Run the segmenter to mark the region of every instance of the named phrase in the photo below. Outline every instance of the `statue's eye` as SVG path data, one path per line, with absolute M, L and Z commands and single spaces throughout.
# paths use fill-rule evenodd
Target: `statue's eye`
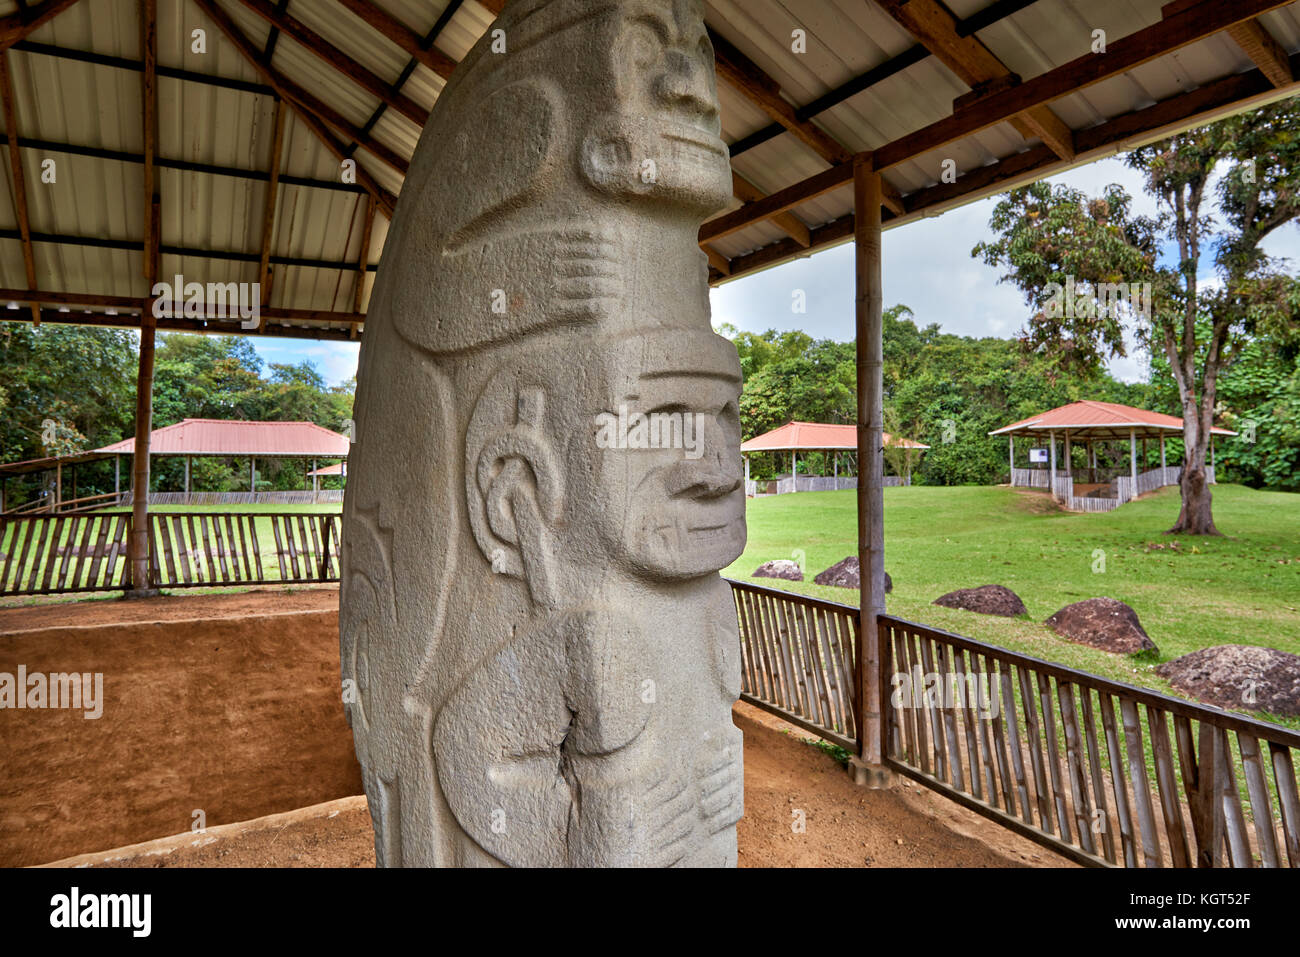
M 622 45 L 622 59 L 636 69 L 645 70 L 655 65 L 659 60 L 666 44 L 661 32 L 651 21 L 640 20 L 631 24 L 624 37 Z

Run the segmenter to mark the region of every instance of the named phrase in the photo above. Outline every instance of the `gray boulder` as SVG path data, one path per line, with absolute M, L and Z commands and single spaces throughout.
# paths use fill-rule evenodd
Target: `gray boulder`
M 765 577 L 798 582 L 803 581 L 803 572 L 797 562 L 786 559 L 766 561 L 756 569 L 751 577 Z

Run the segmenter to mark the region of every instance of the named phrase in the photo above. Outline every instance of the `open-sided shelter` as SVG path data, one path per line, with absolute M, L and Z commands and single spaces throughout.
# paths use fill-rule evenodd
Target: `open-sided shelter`
M 760 493 L 777 494 L 798 491 L 814 491 L 857 488 L 858 480 L 857 473 L 858 429 L 856 425 L 800 422 L 793 421 L 742 443 L 741 451 L 745 464 L 746 495 L 752 496 Z M 778 453 L 789 452 L 791 468 L 790 477 L 762 483 L 750 479 L 750 455 L 757 453 Z M 832 475 L 800 475 L 798 457 L 800 451 L 830 453 Z M 930 446 L 902 437 L 896 438 L 882 432 L 884 446 L 897 446 L 922 452 Z M 908 484 L 911 476 L 885 475 L 882 484 L 889 486 Z M 841 476 L 840 465 L 842 460 L 847 467 Z
M 0 86 L 10 164 L 0 259 L 7 280 L 0 319 L 140 328 L 135 485 L 147 488 L 154 337 L 156 329 L 340 339 L 363 335 L 369 283 L 422 123 L 460 58 L 489 28 L 503 0 L 290 0 L 48 0 L 8 5 L 0 20 Z M 1298 91 L 1300 24 L 1294 0 L 813 0 L 798 4 L 708 0 L 703 5 L 716 64 L 723 136 L 729 144 L 735 202 L 703 225 L 698 236 L 712 283 L 724 282 L 847 240 L 855 241 L 861 607 L 857 747 L 863 764 L 880 767 L 884 744 L 879 617 L 884 611 L 881 333 L 882 231 Z M 132 520 L 129 551 L 136 589 L 149 583 L 148 507 L 140 495 Z M 177 275 L 202 286 L 181 311 L 157 309 L 156 282 Z M 230 313 L 228 283 L 260 283 L 260 314 L 254 323 Z
M 1079 510 L 1098 511 L 1116 507 L 1136 496 L 1178 482 L 1182 467 L 1167 465 L 1166 438 L 1183 435 L 1184 423 L 1174 416 L 1115 403 L 1085 400 L 1061 406 L 990 432 L 992 436 L 1008 436 L 1011 486 L 1049 488 L 1054 497 Z M 1097 448 L 1099 444 L 1112 451 L 1120 445 L 1125 453 L 1122 466 L 1098 466 Z M 1214 483 L 1214 436 L 1232 436 L 1238 433 L 1219 427 L 1212 427 L 1207 481 Z M 1031 446 L 1025 450 L 1026 467 L 1016 466 L 1016 436 L 1029 438 Z M 1160 466 L 1147 469 L 1147 441 L 1159 442 Z M 1074 466 L 1075 448 L 1083 449 L 1083 465 Z

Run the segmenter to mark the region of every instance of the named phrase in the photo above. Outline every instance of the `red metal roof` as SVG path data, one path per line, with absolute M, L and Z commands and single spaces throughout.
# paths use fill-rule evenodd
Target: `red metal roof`
M 1184 424 L 1180 418 L 1153 411 L 1139 409 L 1121 404 L 1088 400 L 1083 400 L 1065 405 L 992 431 L 989 435 L 1022 434 L 1069 430 L 1082 434 L 1110 437 L 1116 435 L 1128 436 L 1129 431 L 1153 433 L 1182 432 Z M 1238 433 L 1214 426 L 1211 434 L 1232 436 Z
M 232 456 L 346 458 L 349 452 L 349 439 L 344 436 L 310 422 L 261 422 L 237 420 L 186 419 L 179 423 L 151 431 L 151 455 L 227 455 Z M 97 452 L 130 454 L 134 449 L 134 438 L 96 450 Z
M 753 438 L 741 445 L 741 452 L 752 452 L 782 450 L 800 450 L 857 449 L 857 426 L 850 424 L 824 424 L 793 421 L 785 425 Z M 897 440 L 899 446 L 926 450 L 930 447 L 906 438 Z M 887 445 L 893 441 L 888 433 L 884 433 L 884 440 Z

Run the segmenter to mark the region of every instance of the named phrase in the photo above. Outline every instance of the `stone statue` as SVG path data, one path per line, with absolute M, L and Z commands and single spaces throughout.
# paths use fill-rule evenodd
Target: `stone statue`
M 741 735 L 730 719 L 740 680 L 738 621 L 729 588 L 716 573 L 743 551 L 745 535 L 738 410 L 740 370 L 735 347 L 710 329 L 705 258 L 696 241 L 699 224 L 729 200 L 732 176 L 719 122 L 712 54 L 697 0 L 515 0 L 462 63 L 437 101 L 411 165 L 373 294 L 360 361 L 355 434 L 344 511 L 341 624 L 344 697 L 369 800 L 380 866 L 734 865 L 742 796 Z

